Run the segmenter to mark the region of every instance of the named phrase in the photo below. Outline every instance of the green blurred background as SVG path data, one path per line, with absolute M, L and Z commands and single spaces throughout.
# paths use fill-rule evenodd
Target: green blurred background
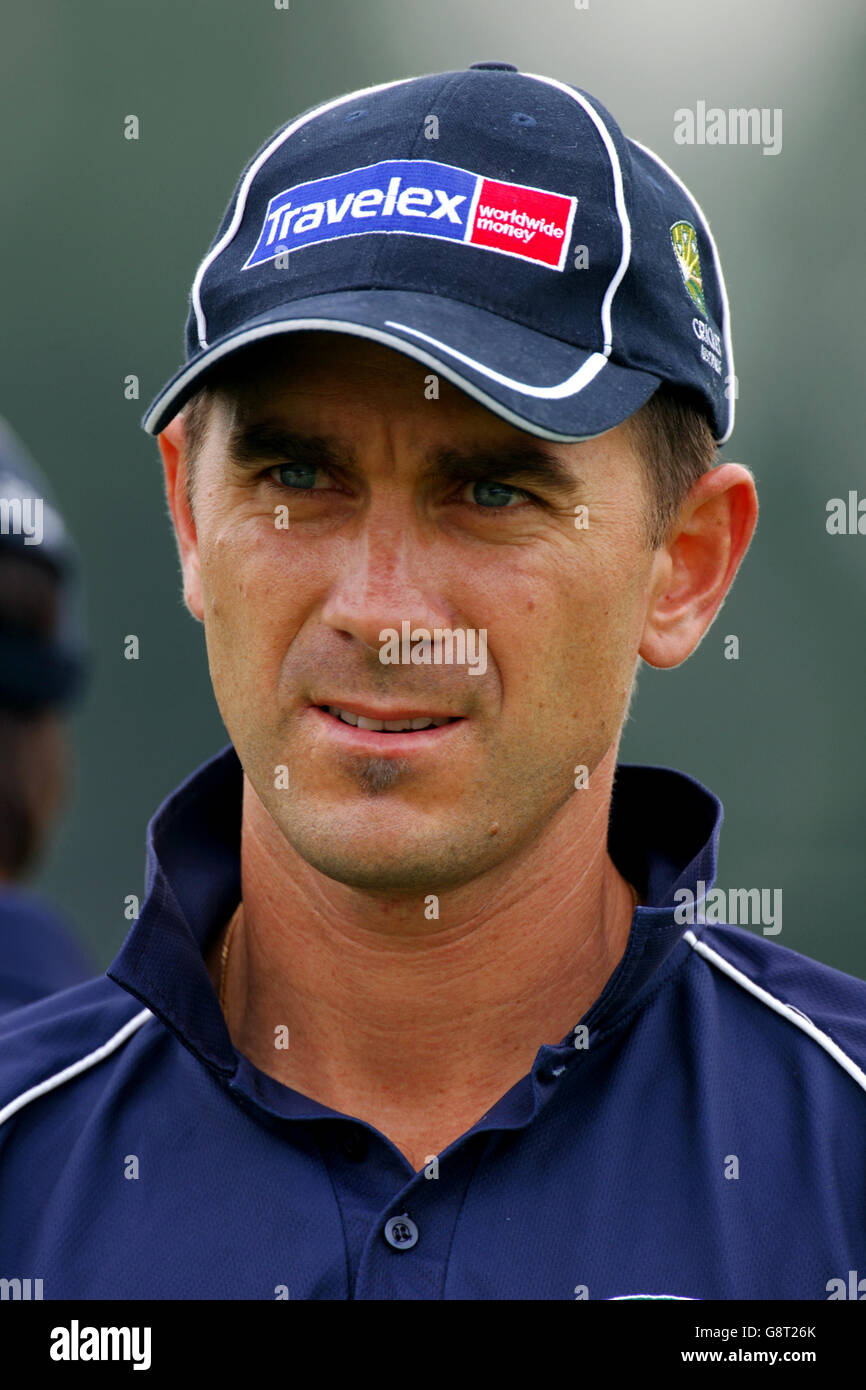
M 129 926 L 122 913 L 125 894 L 143 894 L 145 827 L 160 800 L 227 739 L 209 683 L 202 628 L 185 613 L 155 443 L 138 427 L 142 410 L 180 362 L 189 286 L 244 164 L 278 124 L 320 100 L 380 81 L 499 59 L 579 85 L 605 102 L 624 129 L 672 164 L 705 208 L 720 249 L 731 301 L 739 395 L 737 428 L 722 456 L 748 464 L 758 481 L 763 511 L 752 549 L 723 611 L 693 658 L 675 672 L 642 671 L 621 758 L 672 765 L 699 777 L 721 797 L 726 811 L 718 885 L 783 889 L 785 926 L 776 941 L 866 978 L 861 904 L 866 896 L 864 700 L 866 696 L 866 536 L 828 536 L 825 526 L 827 499 L 866 489 L 863 459 L 864 186 L 866 15 L 860 2 L 593 0 L 578 10 L 572 0 L 436 0 L 292 0 L 285 11 L 268 0 L 44 0 L 6 3 L 0 27 L 2 316 L 0 407 L 48 475 L 85 561 L 87 622 L 97 664 L 87 700 L 72 722 L 78 762 L 74 791 L 37 883 L 65 909 L 102 968 L 113 958 Z M 756 146 L 678 146 L 673 140 L 675 110 L 701 101 L 723 107 L 783 108 L 783 151 L 773 158 Z M 124 636 L 140 636 L 141 660 L 123 659 Z M 724 636 L 739 635 L 740 660 L 724 660 Z M 140 377 L 141 400 L 124 399 L 124 377 Z M 140 117 L 140 140 L 122 138 L 128 114 Z

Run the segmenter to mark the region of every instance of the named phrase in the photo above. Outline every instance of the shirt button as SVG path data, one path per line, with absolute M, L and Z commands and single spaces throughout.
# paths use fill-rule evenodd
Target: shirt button
M 401 1250 L 409 1249 L 417 1243 L 419 1236 L 418 1228 L 405 1212 L 400 1215 L 390 1218 L 384 1229 L 385 1238 L 393 1248 Z
M 369 1147 L 369 1138 L 366 1131 L 358 1127 L 353 1127 L 346 1132 L 340 1141 L 340 1149 L 347 1158 L 359 1161 L 366 1157 Z

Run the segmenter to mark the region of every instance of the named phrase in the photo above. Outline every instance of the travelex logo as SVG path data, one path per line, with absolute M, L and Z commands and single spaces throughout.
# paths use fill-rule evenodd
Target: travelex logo
M 422 160 L 388 160 L 298 185 L 276 194 L 269 202 L 256 246 L 244 265 L 245 270 L 275 258 L 279 254 L 343 237 L 368 233 L 401 233 L 440 238 L 512 255 L 561 271 L 565 262 L 578 197 L 495 180 L 451 165 Z

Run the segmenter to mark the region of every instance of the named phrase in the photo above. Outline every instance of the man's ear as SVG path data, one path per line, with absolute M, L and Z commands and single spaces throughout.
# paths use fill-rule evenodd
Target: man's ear
M 684 501 L 666 542 L 655 554 L 650 590 L 650 600 L 639 654 L 650 666 L 666 668 L 678 665 L 690 655 L 707 632 L 730 587 L 749 544 L 757 522 L 758 504 L 754 479 L 748 469 L 738 463 L 725 463 L 699 477 Z
M 178 414 L 157 438 L 163 462 L 167 499 L 175 529 L 184 580 L 184 601 L 192 615 L 203 622 L 203 604 L 199 556 L 196 527 L 188 496 L 185 432 L 182 417 Z

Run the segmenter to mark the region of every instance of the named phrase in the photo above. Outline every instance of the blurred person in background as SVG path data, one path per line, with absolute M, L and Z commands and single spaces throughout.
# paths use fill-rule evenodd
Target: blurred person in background
M 75 556 L 63 521 L 49 497 L 45 479 L 7 424 L 0 418 L 0 1009 L 4 1012 L 90 978 L 97 970 L 72 930 L 52 904 L 22 883 L 38 865 L 65 799 L 70 775 L 65 712 L 83 686 L 85 665 L 75 583 Z

